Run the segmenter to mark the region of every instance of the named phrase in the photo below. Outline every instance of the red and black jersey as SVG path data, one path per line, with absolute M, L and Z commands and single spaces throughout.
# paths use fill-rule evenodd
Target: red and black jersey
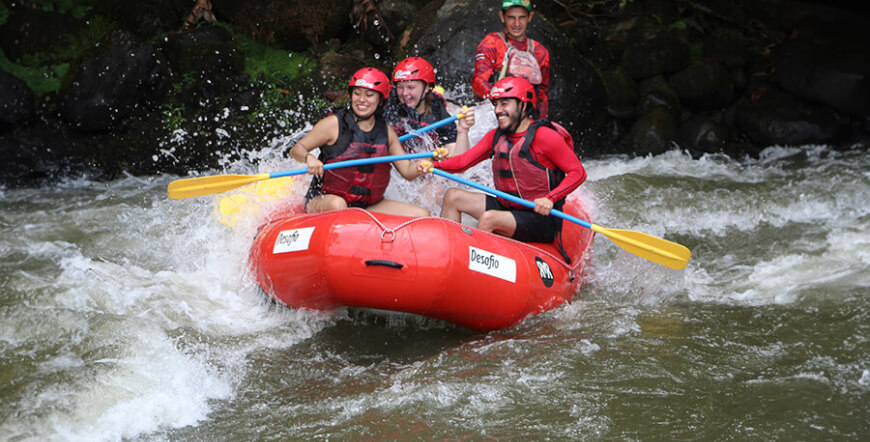
M 472 87 L 477 97 L 483 99 L 488 95 L 492 86 L 501 72 L 508 48 L 506 42 L 521 51 L 528 51 L 530 38 L 522 42 L 514 40 L 502 32 L 488 34 L 478 45 L 475 58 L 475 66 L 472 78 Z M 547 119 L 549 104 L 548 96 L 550 75 L 550 59 L 548 50 L 536 40 L 533 44 L 533 51 L 541 71 L 542 77 L 542 83 L 536 86 L 537 101 L 536 106 L 541 119 Z
M 531 134 L 528 130 L 520 133 L 497 135 L 498 129 L 491 130 L 473 147 L 463 154 L 433 163 L 435 167 L 453 173 L 461 172 L 493 156 L 496 150 L 493 148 L 503 142 L 507 146 L 514 146 L 508 151 L 530 164 L 514 163 L 518 166 L 509 165 L 512 155 L 508 154 L 508 163 L 501 162 L 493 166 L 493 174 L 503 174 L 497 170 L 511 169 L 512 177 L 496 177 L 495 182 L 496 189 L 504 192 L 528 196 L 533 199 L 543 196 L 557 204 L 586 180 L 586 173 L 578 157 L 558 131 L 546 125 L 529 126 L 535 129 Z M 531 171 L 532 175 L 528 181 L 525 176 L 515 177 L 519 174 L 523 175 Z M 547 179 L 549 189 L 544 190 L 541 183 Z

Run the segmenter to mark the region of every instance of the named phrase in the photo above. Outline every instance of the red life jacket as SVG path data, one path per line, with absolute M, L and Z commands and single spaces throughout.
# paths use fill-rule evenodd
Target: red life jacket
M 381 117 L 376 117 L 375 124 L 370 132 L 362 131 L 354 120 L 352 112 L 347 109 L 341 109 L 334 112 L 339 121 L 339 136 L 334 144 L 321 147 L 320 160 L 325 164 L 341 161 L 373 157 L 386 156 L 389 151 L 388 127 Z M 381 201 L 390 178 L 390 163 L 375 164 L 324 170 L 322 192 L 340 196 L 350 203 L 359 203 L 373 204 Z
M 542 126 L 555 130 L 563 137 L 568 145 L 573 149 L 573 141 L 569 133 L 560 125 L 544 120 L 539 120 L 531 123 L 525 135 L 515 144 L 511 143 L 507 135 L 500 129 L 496 129 L 493 139 L 492 155 L 493 161 L 492 166 L 494 182 L 496 189 L 530 201 L 546 196 L 548 192 L 557 187 L 565 177 L 565 173 L 558 169 L 549 169 L 536 161 L 530 151 L 530 146 L 537 130 Z M 527 207 L 499 198 L 501 204 L 509 208 L 529 210 Z M 559 209 L 563 206 L 564 200 L 554 202 L 554 208 Z

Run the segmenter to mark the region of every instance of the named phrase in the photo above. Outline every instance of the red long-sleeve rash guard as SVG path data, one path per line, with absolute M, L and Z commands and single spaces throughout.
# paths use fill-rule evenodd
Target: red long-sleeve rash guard
M 564 198 L 583 183 L 586 178 L 586 172 L 579 159 L 559 133 L 547 127 L 539 127 L 530 146 L 531 154 L 536 161 L 546 168 L 562 170 L 566 175 L 560 184 L 545 196 L 552 201 L 556 202 Z M 445 171 L 453 173 L 462 172 L 479 163 L 491 157 L 493 139 L 495 130 L 491 130 L 473 147 L 461 155 L 441 161 L 435 162 L 434 166 Z M 516 143 L 526 132 L 509 135 L 510 142 Z
M 497 75 L 501 70 L 505 53 L 507 48 L 498 33 L 489 33 L 478 45 L 475 58 L 475 66 L 472 76 L 472 88 L 478 98 L 483 98 L 488 95 L 492 87 L 493 74 Z M 548 116 L 549 101 L 548 96 L 550 76 L 550 58 L 548 50 L 539 42 L 535 40 L 534 54 L 541 70 L 542 78 L 542 83 L 536 87 L 537 99 L 536 107 L 542 120 Z M 528 50 L 528 39 L 523 42 L 519 42 L 505 35 L 511 45 L 519 50 L 524 51 Z

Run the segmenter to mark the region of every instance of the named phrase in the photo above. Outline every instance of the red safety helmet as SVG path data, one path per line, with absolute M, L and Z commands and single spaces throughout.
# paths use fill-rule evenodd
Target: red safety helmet
M 405 59 L 398 63 L 393 71 L 392 76 L 393 82 L 415 80 L 421 80 L 430 85 L 434 85 L 436 81 L 434 70 L 431 64 L 421 57 L 411 57 Z
M 489 99 L 511 98 L 515 98 L 523 102 L 531 103 L 532 107 L 536 108 L 536 98 L 534 88 L 529 81 L 522 77 L 516 77 L 512 76 L 503 78 L 495 83 L 489 93 Z
M 348 86 L 348 92 L 351 92 L 352 87 L 360 87 L 373 90 L 379 92 L 385 100 L 388 99 L 392 86 L 386 74 L 379 70 L 374 68 L 368 67 L 359 70 L 353 74 Z

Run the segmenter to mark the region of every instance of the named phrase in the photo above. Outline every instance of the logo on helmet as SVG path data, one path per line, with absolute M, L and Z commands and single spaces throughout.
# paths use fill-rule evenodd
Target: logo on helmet
M 398 70 L 394 72 L 394 80 L 396 81 L 400 81 L 404 80 L 409 77 L 413 74 L 413 71 L 403 70 Z
M 494 87 L 491 89 L 490 96 L 491 96 L 495 97 L 500 95 L 508 91 L 504 88 L 500 87 Z
M 375 89 L 375 85 L 369 82 L 364 79 L 357 79 L 354 84 L 353 86 L 366 88 L 371 89 Z

